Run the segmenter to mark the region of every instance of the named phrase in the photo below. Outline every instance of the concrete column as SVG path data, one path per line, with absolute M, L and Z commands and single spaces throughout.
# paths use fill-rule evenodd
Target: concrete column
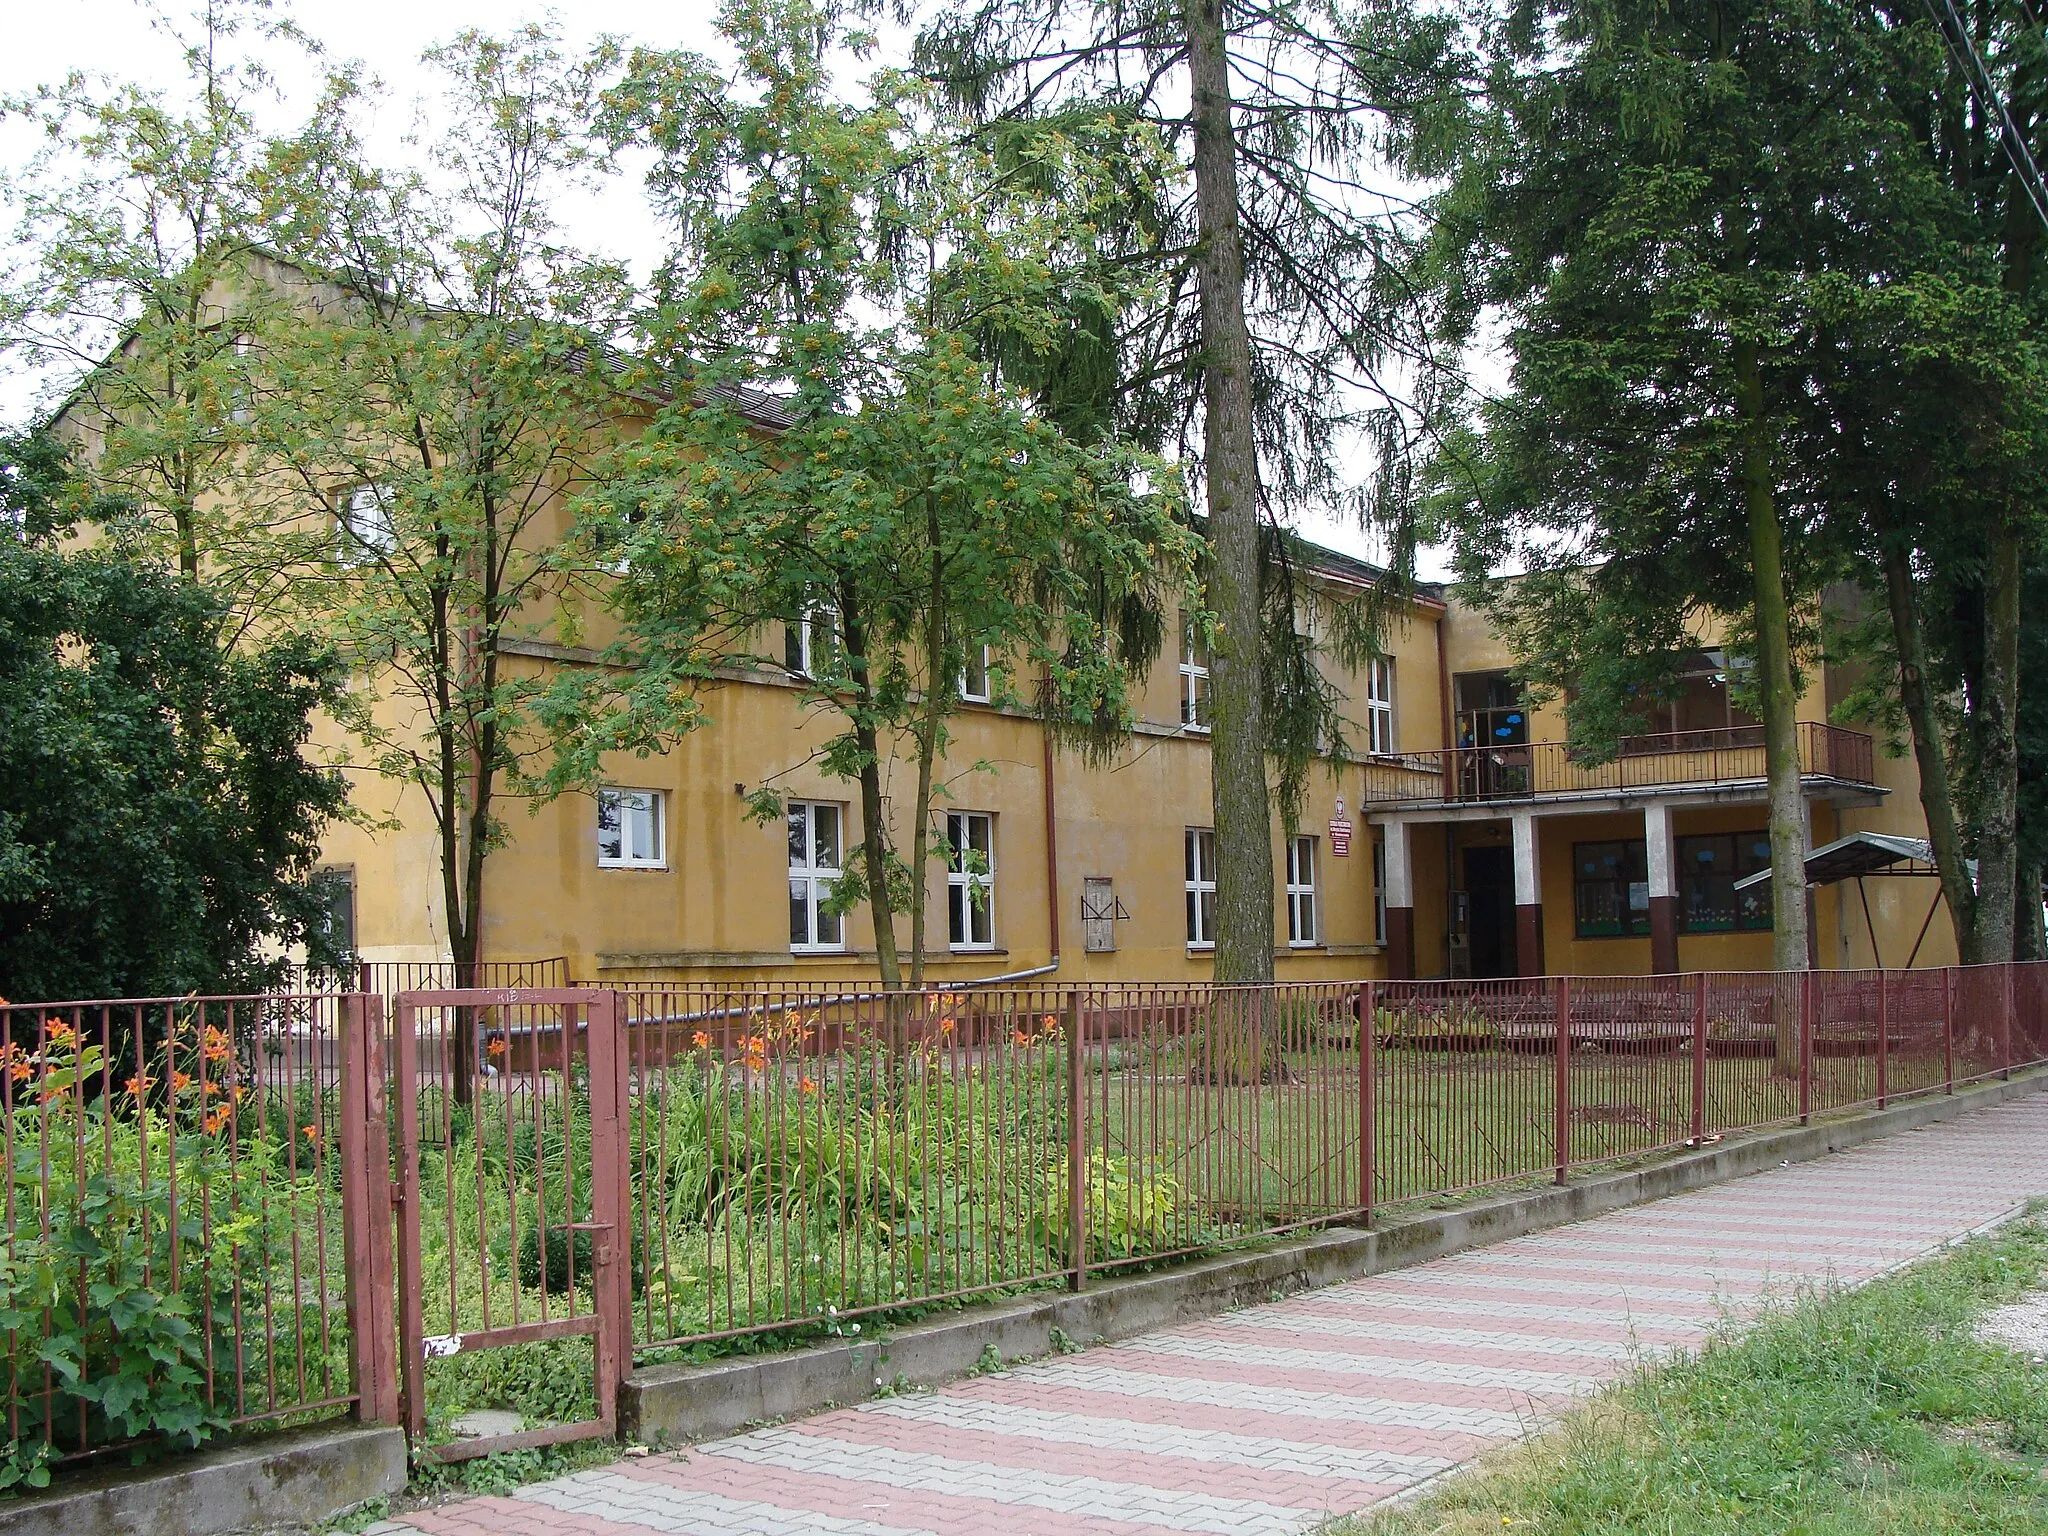
M 1677 938 L 1677 875 L 1670 806 L 1654 801 L 1645 807 L 1644 814 L 1647 854 L 1648 893 L 1652 974 L 1676 974 L 1679 969 Z
M 1544 975 L 1539 850 L 1535 814 L 1530 811 L 1517 811 L 1511 816 L 1515 892 L 1517 972 L 1525 976 Z
M 1386 973 L 1389 979 L 1410 979 L 1415 976 L 1414 895 L 1409 823 L 1391 819 L 1383 825 L 1385 857 L 1387 938 L 1386 955 Z

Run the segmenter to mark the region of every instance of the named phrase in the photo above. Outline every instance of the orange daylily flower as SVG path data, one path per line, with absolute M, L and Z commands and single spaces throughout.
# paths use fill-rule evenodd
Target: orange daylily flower
M 126 1091 L 129 1095 L 139 1098 L 155 1083 L 155 1079 L 145 1074 L 139 1073 L 128 1078 L 124 1085 Z
M 502 1037 L 493 1037 L 486 1046 L 486 1054 L 494 1058 L 505 1055 L 508 1049 L 508 1042 Z
M 708 1033 L 702 1030 L 696 1030 L 691 1038 L 696 1049 L 708 1049 L 711 1044 L 711 1039 Z

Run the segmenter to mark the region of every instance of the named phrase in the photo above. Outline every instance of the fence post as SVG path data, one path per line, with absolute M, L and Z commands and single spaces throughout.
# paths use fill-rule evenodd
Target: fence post
M 1571 1044 L 1569 981 L 1560 975 L 1556 980 L 1556 1018 L 1554 1148 L 1555 1158 L 1555 1183 L 1565 1185 L 1570 1161 L 1570 1123 L 1569 1076 Z
M 1812 971 L 1799 972 L 1800 998 L 1799 1029 L 1799 1118 L 1802 1126 L 1809 1123 L 1812 1101 L 1812 1052 L 1813 1012 Z
M 1943 1043 L 1944 1065 L 1944 1093 L 1952 1095 L 1954 1091 L 1954 1001 L 1956 972 L 1953 967 L 1944 967 L 1943 972 Z
M 1705 1107 L 1707 1072 L 1707 1009 L 1706 974 L 1702 972 L 1695 977 L 1694 1021 L 1692 1045 L 1692 1085 L 1691 1144 L 1696 1147 L 1703 1145 L 1705 1138 Z
M 2001 963 L 2000 1080 L 2010 1081 L 2013 1060 L 2014 968 L 2010 961 Z
M 1358 1025 L 1359 1090 L 1358 1105 L 1359 1133 L 1358 1181 L 1359 1203 L 1363 1225 L 1371 1228 L 1375 1191 L 1375 1148 L 1376 1138 L 1374 1076 L 1375 1024 L 1375 1000 L 1373 983 L 1367 981 L 1360 984 L 1358 999 Z
M 1888 1093 L 1888 973 L 1882 968 L 1878 969 L 1878 1002 L 1876 1080 L 1877 1108 L 1886 1108 Z
M 1086 1160 L 1084 1057 L 1082 1034 L 1082 1014 L 1079 989 L 1068 989 L 1066 1019 L 1069 1139 L 1068 1160 L 1069 1205 L 1070 1288 L 1078 1293 L 1085 1285 L 1087 1261 Z
M 342 1215 L 346 1314 L 351 1340 L 351 1369 L 357 1422 L 397 1423 L 400 1416 L 392 1251 L 391 1188 L 382 1045 L 383 1011 L 381 998 L 358 992 L 341 998 L 339 1092 Z

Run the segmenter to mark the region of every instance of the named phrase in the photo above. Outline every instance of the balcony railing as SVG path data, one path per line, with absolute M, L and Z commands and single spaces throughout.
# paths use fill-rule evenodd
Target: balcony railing
M 1547 742 L 1459 748 L 1372 758 L 1365 763 L 1366 803 L 1402 801 L 1488 802 L 1597 792 L 1760 781 L 1765 778 L 1765 755 L 1761 725 L 1627 737 L 1617 758 L 1595 764 L 1576 757 L 1565 742 Z M 1874 747 L 1869 735 L 1824 724 L 1802 721 L 1798 727 L 1800 774 L 1861 785 L 1874 784 Z

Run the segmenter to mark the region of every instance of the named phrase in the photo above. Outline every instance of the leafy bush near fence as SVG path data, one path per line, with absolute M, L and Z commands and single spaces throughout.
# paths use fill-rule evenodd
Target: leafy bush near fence
M 0 1325 L 9 1416 L 0 1487 L 45 1485 L 54 1457 L 119 1442 L 195 1446 L 227 1426 L 279 1369 L 345 1384 L 347 1341 L 338 1324 L 321 1332 L 318 1305 L 302 1309 L 290 1286 L 295 1238 L 316 1226 L 312 1209 L 334 1196 L 281 1127 L 273 1132 L 241 1083 L 227 1038 L 212 1028 L 197 1029 L 165 1082 L 141 1073 L 117 1079 L 97 1044 L 84 1044 L 60 1022 L 33 1053 L 11 1043 L 0 1053 L 9 1117 L 8 1240 L 0 1256 Z M 298 1273 L 308 1284 L 326 1285 L 317 1255 L 301 1252 Z M 317 1102 L 300 1132 L 309 1142 L 323 1134 Z

